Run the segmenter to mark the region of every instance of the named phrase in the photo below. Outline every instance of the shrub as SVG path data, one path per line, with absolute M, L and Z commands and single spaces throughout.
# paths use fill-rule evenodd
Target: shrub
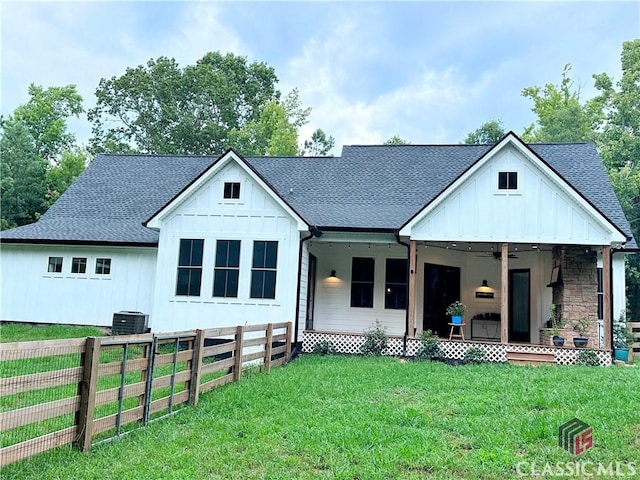
M 320 340 L 313 345 L 312 350 L 313 354 L 326 355 L 330 355 L 335 353 L 335 348 L 331 341 L 325 340 Z
M 388 345 L 388 338 L 382 327 L 377 320 L 376 323 L 369 329 L 363 332 L 365 339 L 364 343 L 361 345 L 360 350 L 364 355 L 382 355 Z
M 464 356 L 464 362 L 471 364 L 478 364 L 483 363 L 487 361 L 486 356 L 486 352 L 482 348 L 473 346 L 467 349 Z
M 437 360 L 444 357 L 444 353 L 440 346 L 440 341 L 437 335 L 435 335 L 430 329 L 422 332 L 420 340 L 422 345 L 416 352 L 415 357 L 420 360 Z
M 583 350 L 579 352 L 576 361 L 576 365 L 593 366 L 600 366 L 600 361 L 595 351 L 591 350 Z

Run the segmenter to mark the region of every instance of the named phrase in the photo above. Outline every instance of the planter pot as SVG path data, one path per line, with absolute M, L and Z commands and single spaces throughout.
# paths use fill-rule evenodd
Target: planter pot
M 574 337 L 573 342 L 575 347 L 579 348 L 583 348 L 587 346 L 588 342 L 588 338 L 580 337 Z
M 554 346 L 563 346 L 565 341 L 566 340 L 562 337 L 558 336 L 553 336 L 553 340 Z
M 462 324 L 462 316 L 454 315 L 450 317 L 452 321 L 451 323 L 459 325 L 460 324 Z
M 614 350 L 614 354 L 615 360 L 626 362 L 628 361 L 628 357 L 629 349 L 627 348 L 615 348 Z

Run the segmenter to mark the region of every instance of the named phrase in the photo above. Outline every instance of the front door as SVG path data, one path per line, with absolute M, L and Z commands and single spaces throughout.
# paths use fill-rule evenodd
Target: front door
M 460 269 L 457 267 L 424 263 L 424 289 L 423 330 L 430 329 L 441 337 L 448 337 L 449 333 L 449 319 L 446 314 L 446 310 L 447 306 L 455 301 L 460 299 Z
M 526 343 L 530 342 L 530 269 L 516 269 L 509 271 L 509 341 Z
M 314 306 L 315 298 L 316 276 L 317 262 L 317 258 L 313 255 L 309 254 L 308 276 L 307 291 L 307 304 L 305 328 L 307 330 L 313 330 L 314 326 L 313 325 Z

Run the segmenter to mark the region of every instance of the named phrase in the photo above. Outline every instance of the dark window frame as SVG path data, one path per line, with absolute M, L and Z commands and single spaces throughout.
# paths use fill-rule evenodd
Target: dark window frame
M 238 294 L 240 253 L 241 245 L 241 240 L 216 240 L 216 254 L 214 270 L 214 279 L 212 297 L 233 298 L 237 298 Z
M 518 191 L 518 185 L 519 181 L 518 176 L 519 176 L 517 171 L 498 171 L 498 190 L 514 190 Z
M 87 258 L 85 257 L 72 257 L 71 269 L 71 273 L 78 274 L 86 274 L 87 262 Z
M 407 275 L 408 265 L 407 259 L 387 258 L 385 264 L 385 309 L 400 310 L 406 309 L 406 305 L 408 292 L 408 279 Z M 394 266 L 390 266 L 390 264 L 397 264 Z M 402 263 L 402 269 L 400 265 Z
M 111 263 L 112 259 L 107 257 L 100 258 L 96 258 L 95 275 L 110 275 L 111 269 Z
M 352 257 L 351 274 L 351 283 L 350 304 L 351 308 L 373 308 L 374 300 L 375 276 L 375 258 L 371 257 Z
M 203 264 L 204 248 L 204 239 L 180 239 L 179 246 L 178 263 L 175 296 L 188 296 L 199 297 L 201 293 Z
M 47 273 L 62 273 L 64 258 L 60 256 L 49 256 L 48 260 Z
M 277 269 L 278 245 L 279 241 L 259 241 L 257 240 L 253 242 L 253 252 L 250 291 L 250 298 L 265 299 L 275 299 L 276 295 Z
M 223 191 L 223 198 L 226 200 L 236 200 L 240 199 L 241 183 L 239 182 L 224 182 Z

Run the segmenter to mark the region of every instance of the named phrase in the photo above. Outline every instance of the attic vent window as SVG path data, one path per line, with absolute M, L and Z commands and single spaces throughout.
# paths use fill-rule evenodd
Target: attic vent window
M 224 182 L 224 199 L 240 199 L 240 182 Z
M 518 190 L 518 172 L 498 172 L 498 190 Z

